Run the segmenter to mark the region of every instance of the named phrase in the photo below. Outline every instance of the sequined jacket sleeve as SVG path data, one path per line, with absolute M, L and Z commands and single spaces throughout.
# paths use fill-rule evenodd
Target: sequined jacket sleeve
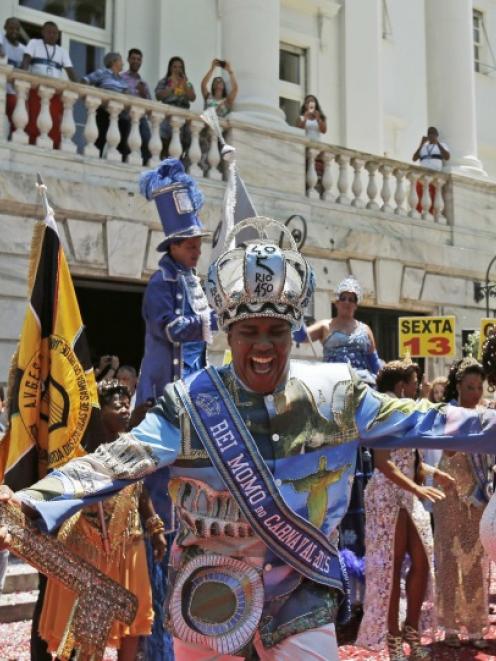
M 64 520 L 83 507 L 113 495 L 127 485 L 175 461 L 180 447 L 180 433 L 178 420 L 177 401 L 172 388 L 167 388 L 159 403 L 148 413 L 143 421 L 129 433 L 123 434 L 114 442 L 100 445 L 95 452 L 67 463 L 30 487 L 17 493 L 18 497 L 32 507 L 38 513 L 40 529 L 50 532 L 59 527 Z
M 488 409 L 475 410 L 444 404 L 433 404 L 426 400 L 396 399 L 377 392 L 362 384 L 357 384 L 358 403 L 355 418 L 359 438 L 363 445 L 376 448 L 392 449 L 404 447 L 425 448 L 435 448 L 456 451 L 493 454 L 496 450 L 496 411 Z

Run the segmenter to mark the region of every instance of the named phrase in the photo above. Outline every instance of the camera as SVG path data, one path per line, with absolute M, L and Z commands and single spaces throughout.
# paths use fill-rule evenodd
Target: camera
M 217 63 L 221 68 L 225 68 L 226 64 L 226 60 L 223 60 L 217 59 Z

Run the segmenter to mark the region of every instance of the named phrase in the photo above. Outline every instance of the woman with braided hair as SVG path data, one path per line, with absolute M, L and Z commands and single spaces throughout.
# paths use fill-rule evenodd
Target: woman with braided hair
M 439 623 L 446 633 L 444 644 L 457 648 L 461 646 L 460 634 L 465 634 L 473 646 L 483 650 L 488 645 L 483 636 L 488 623 L 488 568 L 483 548 L 479 539 L 479 523 L 488 498 L 488 487 L 492 478 L 489 467 L 494 461 L 487 461 L 488 455 L 469 455 L 464 453 L 444 451 L 439 465 L 441 469 L 448 472 L 455 478 L 455 482 L 446 489 L 446 498 L 434 504 L 434 545 L 436 561 L 437 605 Z M 474 409 L 480 405 L 485 377 L 483 366 L 473 358 L 469 357 L 455 362 L 450 369 L 445 394 L 445 402 Z

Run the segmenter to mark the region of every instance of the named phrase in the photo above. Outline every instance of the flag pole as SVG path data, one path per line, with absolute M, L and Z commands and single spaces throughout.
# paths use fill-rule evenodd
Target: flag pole
M 36 186 L 41 197 L 44 211 L 45 218 L 49 213 L 51 209 L 48 202 L 47 193 L 47 188 L 43 181 L 42 177 L 41 177 L 40 173 L 37 173 L 37 181 Z

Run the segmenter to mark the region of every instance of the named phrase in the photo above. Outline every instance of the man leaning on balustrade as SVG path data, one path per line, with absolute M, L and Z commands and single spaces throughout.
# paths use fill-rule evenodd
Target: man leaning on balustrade
M 108 52 L 104 58 L 104 67 L 98 69 L 82 78 L 81 82 L 89 84 L 105 90 L 122 94 L 127 94 L 130 90 L 127 82 L 121 75 L 123 67 L 123 62 L 121 54 L 117 52 Z M 107 134 L 110 128 L 111 118 L 110 111 L 100 105 L 97 110 L 96 119 L 98 130 L 98 137 L 94 145 L 99 149 L 100 156 L 103 156 L 104 149 L 107 142 Z M 129 153 L 128 140 L 131 128 L 131 123 L 129 115 L 125 109 L 120 111 L 118 117 L 118 125 L 120 136 L 120 141 L 116 148 L 122 155 L 123 162 Z
M 42 39 L 31 39 L 26 48 L 21 67 L 22 69 L 29 70 L 33 73 L 58 79 L 63 78 L 63 71 L 65 71 L 70 80 L 77 82 L 77 78 L 69 55 L 65 49 L 58 45 L 60 33 L 57 25 L 51 21 L 46 21 L 42 27 Z M 26 129 L 30 144 L 35 144 L 40 133 L 37 123 L 41 108 L 41 99 L 37 89 L 31 88 L 28 99 L 28 109 L 29 119 Z M 63 112 L 63 105 L 60 93 L 54 93 L 49 100 L 50 113 L 52 120 L 52 126 L 48 134 L 49 138 L 53 141 L 53 147 L 58 150 L 61 140 L 61 123 Z

